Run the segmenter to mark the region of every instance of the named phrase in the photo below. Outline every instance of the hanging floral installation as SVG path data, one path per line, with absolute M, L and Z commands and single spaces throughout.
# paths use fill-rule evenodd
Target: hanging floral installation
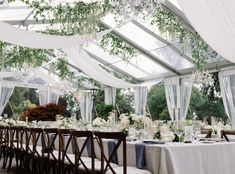
M 189 50 L 199 72 L 203 72 L 205 64 L 208 62 L 208 56 L 212 59 L 218 56 L 200 37 L 196 32 L 191 30 L 176 16 L 171 11 L 167 11 L 161 8 L 164 1 L 154 1 L 147 4 L 142 1 L 135 1 L 130 3 L 129 1 L 106 0 L 96 1 L 86 3 L 82 1 L 67 2 L 48 0 L 21 0 L 31 8 L 34 9 L 33 14 L 34 19 L 37 21 L 41 20 L 49 24 L 46 29 L 40 32 L 58 35 L 90 34 L 104 30 L 104 26 L 102 26 L 101 21 L 104 16 L 110 12 L 112 12 L 116 15 L 115 18 L 118 22 L 132 18 L 134 19 L 141 20 L 151 19 L 151 24 L 157 27 L 159 31 L 167 36 L 166 39 L 173 44 L 175 38 L 178 38 L 181 46 L 182 52 Z M 134 48 L 123 41 L 122 39 L 115 35 L 110 33 L 105 35 L 98 41 L 101 46 L 107 50 L 109 50 L 111 54 L 117 55 L 127 62 L 139 53 Z M 66 60 L 62 58 L 57 62 L 52 64 L 52 67 L 58 71 L 61 77 L 65 78 L 68 77 L 74 77 L 67 67 Z M 43 56 L 37 56 L 38 60 L 27 60 L 29 64 L 37 65 L 47 61 L 46 57 L 38 51 L 30 51 L 36 54 L 40 54 Z M 6 61 L 6 64 L 22 64 L 22 60 L 12 58 Z M 122 7 L 127 7 L 126 11 L 132 10 L 134 14 L 124 13 Z M 12 49 L 12 55 L 16 54 L 18 49 Z M 9 3 L 16 0 L 8 0 Z

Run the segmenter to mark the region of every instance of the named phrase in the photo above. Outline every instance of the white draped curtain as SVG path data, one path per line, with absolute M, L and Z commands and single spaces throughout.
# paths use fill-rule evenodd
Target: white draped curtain
M 235 124 L 235 70 L 226 70 L 228 71 L 223 71 L 219 72 L 219 78 L 221 93 L 225 110 L 225 111 L 231 122 L 234 128 Z
M 190 23 L 195 29 L 207 44 L 211 47 L 222 56 L 230 61 L 235 62 L 235 53 L 234 49 L 235 41 L 235 0 L 178 0 L 179 4 Z
M 86 122 L 91 123 L 92 121 L 92 117 L 93 101 L 93 97 L 91 92 L 82 92 L 79 97 L 79 104 L 81 116 L 82 120 Z
M 115 106 L 116 100 L 116 88 L 111 87 L 107 86 L 104 88 L 105 96 L 105 104 L 110 105 L 111 105 Z
M 61 91 L 57 89 L 47 86 L 45 87 L 41 87 L 38 89 L 39 93 L 38 91 L 39 95 L 39 104 L 41 105 L 45 105 L 49 103 L 53 103 L 57 104 L 59 99 L 60 94 L 61 96 Z
M 140 87 L 135 87 L 134 90 L 134 95 L 135 109 L 135 113 L 139 115 L 143 115 L 144 114 L 144 110 L 146 105 L 147 96 L 148 92 L 148 90 L 146 86 L 138 86 Z
M 0 113 L 1 115 L 3 111 L 11 96 L 14 90 L 14 85 L 8 83 L 3 81 L 0 81 Z
M 192 77 L 185 77 L 180 79 L 179 77 L 175 77 L 171 78 L 168 78 L 164 80 L 165 92 L 167 103 L 168 110 L 171 118 L 173 120 L 185 120 L 188 110 L 190 100 L 191 96 L 192 89 L 193 83 Z
M 176 96 L 179 96 L 179 77 L 172 77 L 174 78 L 170 78 L 164 79 L 165 92 L 167 104 L 169 115 L 170 113 L 171 120 L 175 120 L 175 108 L 179 108 L 180 106 L 176 104 L 179 104 L 179 102 L 177 102 L 177 98 L 180 99 Z
M 180 111 L 181 115 L 180 113 L 181 118 L 179 119 L 184 120 L 186 119 L 186 116 L 188 111 L 191 95 L 193 85 L 193 81 L 192 77 L 184 77 L 186 78 L 181 78 L 180 89 L 180 95 L 181 93 L 180 100 Z

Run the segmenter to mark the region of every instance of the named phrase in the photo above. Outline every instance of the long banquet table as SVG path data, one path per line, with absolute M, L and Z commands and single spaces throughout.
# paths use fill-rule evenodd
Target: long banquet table
M 154 174 L 235 174 L 235 142 L 208 142 L 210 141 L 202 143 L 203 142 L 189 143 L 191 144 L 182 143 L 177 143 L 155 144 L 145 144 L 145 157 L 146 169 L 150 170 Z M 136 150 L 135 145 L 136 143 L 140 144 L 142 142 L 127 142 L 127 164 L 130 166 L 136 166 Z M 118 157 L 118 164 L 122 166 L 122 151 L 120 148 L 117 155 Z M 100 158 L 99 150 L 98 145 L 95 145 L 96 158 Z M 104 147 L 108 152 L 108 145 L 104 143 Z
M 146 145 L 145 149 L 146 161 L 146 168 L 150 170 L 155 174 L 235 174 L 235 142 L 221 142 L 219 143 L 203 143 L 189 144 L 171 143 L 163 145 Z

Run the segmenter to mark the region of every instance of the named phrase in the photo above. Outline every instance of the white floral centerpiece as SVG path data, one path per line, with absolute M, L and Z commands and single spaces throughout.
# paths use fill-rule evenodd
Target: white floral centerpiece
M 107 127 L 107 125 L 108 125 L 106 121 L 100 117 L 96 117 L 93 121 L 92 123 L 92 127 L 96 129 L 98 129 Z
M 143 116 L 142 116 L 135 114 L 125 114 L 127 113 L 123 114 L 125 113 L 121 114 L 119 118 L 120 120 L 120 122 L 118 126 L 120 131 L 129 131 L 127 130 L 131 127 L 134 127 L 138 129 L 143 128 Z
M 150 137 L 150 135 L 153 139 L 153 135 L 157 132 L 157 125 L 153 122 L 151 118 L 142 115 L 132 114 L 121 114 L 119 118 L 120 118 L 120 121 L 118 125 L 119 130 L 124 132 L 129 135 L 131 134 L 132 136 L 134 130 L 139 133 L 138 134 L 137 136 L 140 138 L 141 136 L 145 137 Z M 139 134 L 143 134 L 144 135 L 139 135 Z M 130 132 L 131 130 L 132 132 Z
M 171 131 L 167 125 L 164 125 L 160 127 L 160 134 L 161 138 L 165 141 L 172 141 L 175 137 L 174 132 Z

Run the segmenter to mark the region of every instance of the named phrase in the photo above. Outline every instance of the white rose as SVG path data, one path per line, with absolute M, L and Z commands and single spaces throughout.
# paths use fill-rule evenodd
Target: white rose
M 123 119 L 121 118 L 126 117 L 126 114 L 122 113 L 119 117 L 119 119 Z
M 164 125 L 160 127 L 160 132 L 161 136 L 168 135 L 170 131 L 168 127 L 165 125 Z
M 92 124 L 87 124 L 86 128 L 87 126 L 87 130 L 92 130 Z
M 16 121 L 12 119 L 10 119 L 9 122 L 9 124 L 14 125 L 16 124 Z
M 130 121 L 128 117 L 126 116 L 124 116 L 121 120 L 120 125 L 121 129 L 125 129 L 125 128 L 129 127 L 130 123 Z
M 102 124 L 102 119 L 99 117 L 95 118 L 93 121 L 93 125 L 96 126 L 101 126 Z
M 139 116 L 135 114 L 131 114 L 130 117 L 131 115 L 132 120 L 139 123 L 140 121 L 140 116 Z

